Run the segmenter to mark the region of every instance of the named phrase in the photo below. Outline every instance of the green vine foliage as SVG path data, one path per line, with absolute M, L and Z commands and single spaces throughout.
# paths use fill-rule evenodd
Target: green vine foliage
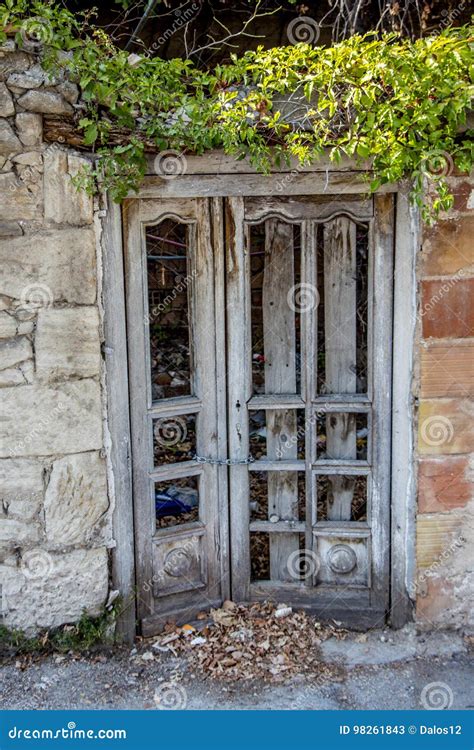
M 52 70 L 66 65 L 70 77 L 80 85 L 87 108 L 80 121 L 86 143 L 97 156 L 94 168 L 82 179 L 82 186 L 89 190 L 98 182 L 118 201 L 138 186 L 145 172 L 145 140 L 154 142 L 157 151 L 172 149 L 181 154 L 199 154 L 217 147 L 239 159 L 248 154 L 256 168 L 267 173 L 273 165 L 295 158 L 302 165 L 316 161 L 325 152 L 336 165 L 346 155 L 365 165 L 370 160 L 368 190 L 375 190 L 381 185 L 408 177 L 414 181 L 414 197 L 428 220 L 453 204 L 446 177 L 455 169 L 470 171 L 473 161 L 473 131 L 465 128 L 474 90 L 474 26 L 440 30 L 438 34 L 411 42 L 396 36 L 356 36 L 327 48 L 301 44 L 249 52 L 211 70 L 198 69 L 190 60 L 132 56 L 115 46 L 102 30 L 92 26 L 90 16 L 74 15 L 55 2 L 7 0 L 0 7 L 3 36 L 14 31 L 20 46 L 32 34 L 43 41 L 43 65 Z M 288 97 L 303 114 L 304 127 L 291 125 L 284 113 L 288 108 Z M 124 128 L 129 135 L 121 146 L 108 144 L 111 128 Z M 426 178 L 434 184 L 434 196 L 428 205 L 423 197 Z

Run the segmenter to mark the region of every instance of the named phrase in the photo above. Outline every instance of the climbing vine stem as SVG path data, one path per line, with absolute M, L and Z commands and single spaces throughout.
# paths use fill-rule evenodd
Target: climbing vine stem
M 453 201 L 447 179 L 454 170 L 470 171 L 473 160 L 473 131 L 465 126 L 472 105 L 474 64 L 473 59 L 474 27 L 441 30 L 438 34 L 412 41 L 394 35 L 353 37 L 329 47 L 314 47 L 304 44 L 250 51 L 210 70 L 199 69 L 190 60 L 131 55 L 115 46 L 102 29 L 93 27 L 90 15 L 74 15 L 57 2 L 6 0 L 0 8 L 3 38 L 14 32 L 18 45 L 41 47 L 42 64 L 54 74 L 62 66 L 81 88 L 84 107 L 77 123 L 96 158 L 92 169 L 79 180 L 84 188 L 92 191 L 98 182 L 118 201 L 138 186 L 146 170 L 145 144 L 153 143 L 156 150 L 173 149 L 181 153 L 201 154 L 209 149 L 220 148 L 239 159 L 248 154 L 256 169 L 266 172 L 284 160 L 296 159 L 302 166 L 318 160 L 325 152 L 336 165 L 345 156 L 364 164 L 369 160 L 368 191 L 407 177 L 413 179 L 413 197 L 421 207 L 426 220 L 451 207 Z M 124 129 L 121 145 L 110 144 L 111 130 Z M 427 179 L 432 185 L 430 201 L 424 197 Z

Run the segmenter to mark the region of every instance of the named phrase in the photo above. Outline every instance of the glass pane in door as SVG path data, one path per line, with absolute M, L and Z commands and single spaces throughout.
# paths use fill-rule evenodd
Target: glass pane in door
M 189 302 L 190 282 L 188 251 L 190 230 L 190 226 L 167 217 L 157 225 L 146 227 L 148 298 L 148 319 L 150 343 L 150 358 L 152 393 L 152 401 L 191 394 L 191 370 L 192 366 L 190 306 Z

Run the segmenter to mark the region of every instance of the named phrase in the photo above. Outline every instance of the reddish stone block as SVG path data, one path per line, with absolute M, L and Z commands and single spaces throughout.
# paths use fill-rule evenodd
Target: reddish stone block
M 452 192 L 454 198 L 454 202 L 452 210 L 462 212 L 466 212 L 470 210 L 472 197 L 471 198 L 474 187 L 474 183 L 470 179 L 453 177 L 448 180 L 450 189 Z
M 468 340 L 460 342 L 441 342 L 433 340 L 420 348 L 420 394 L 422 398 L 452 397 L 454 396 L 465 397 L 474 396 L 474 342 Z
M 429 513 L 442 512 L 465 506 L 474 496 L 474 486 L 469 476 L 469 460 L 468 456 L 456 457 L 451 456 L 441 458 L 420 460 L 418 467 L 418 513 Z
M 455 274 L 461 270 L 474 269 L 474 215 L 439 222 L 432 227 L 424 230 L 422 261 L 422 273 L 426 276 L 434 276 Z
M 422 320 L 422 334 L 424 338 L 462 338 L 474 336 L 474 278 L 464 279 L 460 275 L 449 279 L 439 280 L 423 281 L 421 286 L 422 290 L 422 300 L 420 313 Z

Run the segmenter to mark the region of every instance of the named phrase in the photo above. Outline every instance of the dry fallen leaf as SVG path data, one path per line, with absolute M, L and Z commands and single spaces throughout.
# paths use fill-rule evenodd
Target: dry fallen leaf
M 318 645 L 328 638 L 345 638 L 348 632 L 334 624 L 326 625 L 316 621 L 304 612 L 293 612 L 284 602 L 276 606 L 268 602 L 241 605 L 227 600 L 220 609 L 211 609 L 210 613 L 201 613 L 201 619 L 211 619 L 210 624 L 201 629 L 200 633 L 193 636 L 192 626 L 170 629 L 153 644 L 153 648 L 160 651 L 169 650 L 176 655 L 186 657 L 191 670 L 213 678 L 229 680 L 253 680 L 258 679 L 280 682 L 298 674 L 321 678 L 328 677 L 339 679 L 340 667 L 322 662 Z M 278 610 L 285 610 L 285 617 L 275 617 Z

